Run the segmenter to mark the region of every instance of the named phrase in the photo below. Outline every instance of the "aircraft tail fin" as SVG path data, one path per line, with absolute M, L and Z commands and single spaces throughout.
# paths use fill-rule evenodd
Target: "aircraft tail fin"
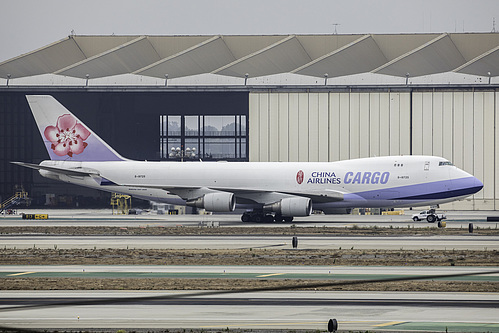
M 51 160 L 84 161 L 113 161 L 126 160 L 76 117 L 52 96 L 48 95 L 27 95 L 26 97 Z

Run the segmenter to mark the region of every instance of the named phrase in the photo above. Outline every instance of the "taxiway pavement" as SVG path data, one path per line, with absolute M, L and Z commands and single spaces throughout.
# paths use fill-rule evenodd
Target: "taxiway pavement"
M 107 278 L 223 278 L 278 279 L 343 280 L 366 280 L 395 278 L 411 276 L 421 276 L 455 274 L 467 274 L 481 272 L 491 272 L 490 274 L 471 276 L 442 278 L 443 280 L 464 281 L 482 281 L 499 282 L 499 276 L 498 269 L 493 267 L 439 266 L 309 266 L 238 266 L 220 265 L 216 266 L 144 265 L 1 265 L 0 270 L 0 278 L 19 277 L 50 277 Z

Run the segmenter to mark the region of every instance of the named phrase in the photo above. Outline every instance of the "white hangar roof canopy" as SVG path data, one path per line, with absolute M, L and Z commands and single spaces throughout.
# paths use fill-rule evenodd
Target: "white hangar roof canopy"
M 134 74 L 160 78 L 177 78 L 206 73 L 237 77 L 244 77 L 247 72 L 251 78 L 284 73 L 292 73 L 316 77 L 339 77 L 362 73 L 376 73 L 405 78 L 407 72 L 413 77 L 449 72 L 453 72 L 484 76 L 499 76 L 499 33 L 445 33 L 439 34 L 296 35 L 246 35 L 190 36 L 71 36 L 39 49 L 0 63 L 0 77 L 7 79 L 9 74 L 12 78 L 28 77 L 43 74 L 54 74 L 85 79 L 87 74 L 91 79 L 123 74 Z

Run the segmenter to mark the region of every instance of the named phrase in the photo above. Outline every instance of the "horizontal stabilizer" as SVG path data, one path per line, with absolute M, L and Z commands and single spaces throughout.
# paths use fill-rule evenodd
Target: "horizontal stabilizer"
M 98 171 L 93 170 L 73 169 L 69 169 L 51 166 L 47 166 L 35 164 L 20 162 L 10 162 L 13 164 L 19 165 L 25 167 L 34 169 L 39 170 L 44 170 L 60 174 L 64 174 L 70 176 L 86 176 L 99 175 Z

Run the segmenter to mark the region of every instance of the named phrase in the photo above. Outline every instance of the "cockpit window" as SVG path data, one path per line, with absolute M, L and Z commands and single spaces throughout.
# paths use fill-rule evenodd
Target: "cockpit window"
M 439 166 L 445 166 L 445 165 L 449 166 L 453 166 L 453 164 L 451 162 L 447 161 L 441 161 L 440 163 L 439 161 Z

